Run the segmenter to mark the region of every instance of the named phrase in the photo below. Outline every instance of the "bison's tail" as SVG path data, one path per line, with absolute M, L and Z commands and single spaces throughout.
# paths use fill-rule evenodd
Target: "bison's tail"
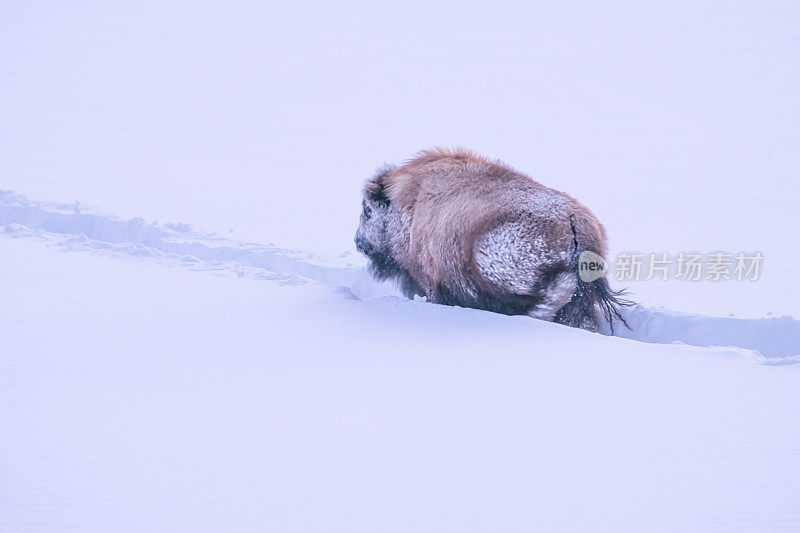
M 614 328 L 614 320 L 618 320 L 630 330 L 630 327 L 620 312 L 620 308 L 633 306 L 634 302 L 624 297 L 628 292 L 624 289 L 612 291 L 605 276 L 598 279 L 588 283 L 583 283 L 586 287 L 585 289 L 599 310 L 602 317 L 608 324 L 613 335 Z
M 603 321 L 607 322 L 612 335 L 614 331 L 614 322 L 619 321 L 629 329 L 630 327 L 620 312 L 620 308 L 632 306 L 634 302 L 626 298 L 626 290 L 615 291 L 611 289 L 605 275 L 591 281 L 584 281 L 579 274 L 578 265 L 580 253 L 589 249 L 585 243 L 592 243 L 592 235 L 581 234 L 576 228 L 574 217 L 570 217 L 574 245 L 572 266 L 572 272 L 577 279 L 577 286 L 569 302 L 560 309 L 552 319 L 556 322 L 575 327 L 597 331 L 600 327 Z M 594 236 L 595 240 L 603 238 L 600 236 Z
M 555 314 L 554 321 L 565 325 L 594 331 L 598 330 L 603 319 L 607 322 L 612 334 L 614 330 L 614 321 L 619 321 L 630 329 L 630 327 L 620 312 L 620 308 L 633 305 L 632 301 L 623 297 L 627 294 L 624 290 L 615 291 L 610 288 L 605 276 L 590 282 L 585 282 L 579 279 L 577 287 L 570 301 Z

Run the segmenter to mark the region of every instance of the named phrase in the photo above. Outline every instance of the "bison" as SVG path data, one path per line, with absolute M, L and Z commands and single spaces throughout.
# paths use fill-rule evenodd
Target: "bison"
M 603 227 L 589 209 L 567 194 L 546 187 L 499 161 L 493 161 L 464 149 L 452 150 L 438 148 L 421 152 L 402 165 L 382 167 L 366 184 L 363 190 L 362 212 L 355 240 L 356 248 L 369 259 L 372 275 L 380 280 L 395 279 L 406 296 L 420 295 L 435 303 L 481 309 L 512 315 L 525 314 L 540 319 L 595 331 L 606 321 L 613 330 L 613 320 L 624 321 L 618 308 L 632 304 L 610 289 L 605 276 L 588 281 L 579 275 L 579 258 L 583 252 L 592 252 L 602 260 L 606 250 L 606 235 Z

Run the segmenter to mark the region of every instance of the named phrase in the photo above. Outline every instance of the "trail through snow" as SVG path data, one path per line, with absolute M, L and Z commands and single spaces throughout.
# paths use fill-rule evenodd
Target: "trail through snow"
M 185 223 L 149 223 L 141 218 L 123 220 L 79 204 L 58 204 L 32 201 L 11 191 L 0 191 L 0 225 L 7 236 L 42 239 L 68 250 L 87 251 L 105 254 L 134 256 L 195 270 L 228 270 L 285 284 L 302 284 L 310 280 L 334 287 L 347 297 L 366 299 L 398 294 L 391 285 L 378 283 L 370 278 L 362 258 L 349 252 L 335 258 L 323 258 L 312 254 L 279 248 L 271 244 L 240 242 L 215 234 L 204 233 Z M 775 365 L 800 363 L 800 320 L 787 316 L 750 319 L 705 316 L 638 305 L 623 312 L 630 329 L 617 325 L 615 335 L 639 341 L 658 344 L 681 343 L 698 346 L 733 347 L 750 353 L 754 360 L 764 364 Z

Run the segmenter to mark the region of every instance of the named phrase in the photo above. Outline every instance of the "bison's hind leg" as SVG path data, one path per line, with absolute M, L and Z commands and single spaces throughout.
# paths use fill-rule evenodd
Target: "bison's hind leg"
M 577 271 L 569 268 L 569 248 L 572 244 L 572 236 L 565 233 L 561 242 L 557 239 L 549 239 L 544 235 L 531 236 L 531 227 L 523 220 L 504 223 L 485 234 L 481 240 L 475 254 L 475 260 L 479 273 L 489 288 L 488 292 L 499 302 L 504 302 L 507 314 L 525 314 L 547 321 L 552 321 L 560 309 L 570 301 L 578 286 Z
M 578 284 L 577 277 L 574 272 L 568 271 L 561 271 L 549 276 L 545 276 L 546 281 L 538 291 L 536 305 L 527 313 L 532 317 L 548 321 L 552 321 L 559 311 L 572 300 L 574 294 Z
M 572 233 L 567 230 L 552 235 L 533 231 L 537 224 L 526 219 L 505 222 L 485 234 L 476 250 L 475 259 L 480 273 L 493 287 L 499 298 L 519 303 L 517 311 L 543 320 L 552 321 L 560 309 L 570 302 L 578 287 L 577 270 L 570 267 L 573 238 Z

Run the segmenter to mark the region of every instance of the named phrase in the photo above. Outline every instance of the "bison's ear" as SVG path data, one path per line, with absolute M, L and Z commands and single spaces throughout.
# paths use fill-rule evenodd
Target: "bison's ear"
M 378 174 L 367 182 L 364 189 L 365 196 L 369 201 L 379 205 L 388 206 L 390 202 L 385 185 L 385 177 L 389 170 L 382 169 Z

